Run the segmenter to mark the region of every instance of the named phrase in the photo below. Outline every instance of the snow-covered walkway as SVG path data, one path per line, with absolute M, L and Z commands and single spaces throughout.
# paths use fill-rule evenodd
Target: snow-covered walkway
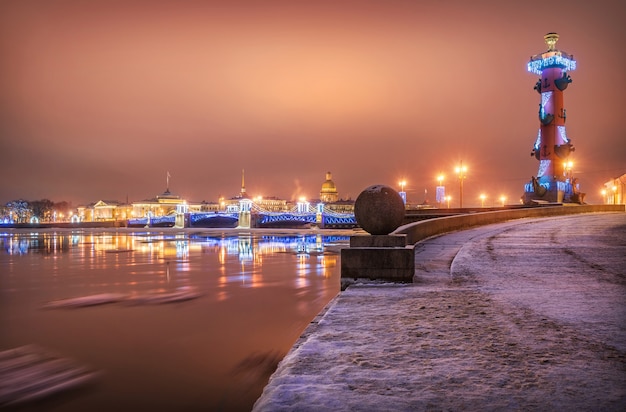
M 312 323 L 281 363 L 254 407 L 254 411 L 310 411 L 533 410 L 626 411 L 626 213 L 612 213 L 513 221 L 445 235 L 423 241 L 416 248 L 416 279 L 412 285 L 353 285 L 336 297 Z

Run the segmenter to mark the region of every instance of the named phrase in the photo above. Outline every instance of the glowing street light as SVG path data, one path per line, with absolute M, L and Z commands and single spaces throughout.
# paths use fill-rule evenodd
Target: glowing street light
M 484 203 L 486 198 L 486 195 L 484 194 L 480 194 L 481 206 L 482 207 L 484 207 Z
M 460 208 L 463 208 L 463 181 L 466 177 L 467 167 L 463 165 L 461 160 L 460 165 L 455 168 L 455 172 L 458 175 L 460 184 Z
M 437 178 L 437 179 L 439 186 L 442 186 L 443 182 L 445 176 L 443 174 L 439 174 Z
M 564 176 L 571 181 L 572 176 L 573 162 L 571 161 L 567 161 L 563 163 L 564 172 Z
M 603 199 L 603 203 L 605 204 L 609 203 L 607 201 L 606 195 L 607 193 L 606 189 L 602 189 L 601 192 L 602 197 Z
M 449 195 L 445 197 L 445 198 L 447 202 L 447 206 L 448 210 L 450 208 L 450 204 L 451 196 Z
M 617 186 L 615 185 L 612 186 L 613 198 L 613 204 L 617 204 Z
M 505 197 L 504 195 L 500 197 L 500 200 L 502 204 L 502 208 L 503 207 L 505 206 L 506 198 L 507 200 L 506 195 Z

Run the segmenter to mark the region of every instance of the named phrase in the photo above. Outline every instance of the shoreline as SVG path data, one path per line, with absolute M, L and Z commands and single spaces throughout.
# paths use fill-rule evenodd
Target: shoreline
M 30 228 L 8 228 L 0 226 L 0 232 L 9 231 L 17 233 L 38 232 L 76 232 L 80 231 L 95 232 L 100 232 L 159 233 L 232 233 L 236 234 L 243 233 L 266 233 L 289 234 L 334 234 L 351 235 L 366 234 L 366 232 L 359 228 L 351 229 L 328 229 L 312 228 L 308 229 L 294 228 L 195 228 L 176 228 L 172 227 L 156 228 L 101 227 L 74 227 L 70 228 L 60 227 Z

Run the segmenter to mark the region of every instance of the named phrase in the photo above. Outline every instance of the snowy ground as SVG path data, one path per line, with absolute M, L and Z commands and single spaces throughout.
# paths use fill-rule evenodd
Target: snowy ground
M 422 242 L 416 249 L 416 277 L 413 285 L 353 285 L 334 299 L 312 323 L 280 365 L 255 405 L 254 411 L 308 411 L 533 410 L 626 411 L 626 213 L 616 213 L 514 221 L 441 236 Z

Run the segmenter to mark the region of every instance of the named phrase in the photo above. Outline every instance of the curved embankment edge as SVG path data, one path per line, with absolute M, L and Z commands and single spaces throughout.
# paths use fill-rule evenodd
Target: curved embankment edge
M 437 218 L 410 223 L 397 228 L 391 235 L 406 235 L 406 244 L 411 246 L 420 241 L 432 236 L 454 231 L 511 220 L 525 218 L 537 218 L 586 213 L 626 212 L 626 204 L 609 204 L 607 205 L 565 205 L 518 209 L 472 213 L 454 216 Z
M 471 212 L 463 214 L 429 219 L 403 225 L 390 234 L 386 235 L 353 236 L 350 240 L 350 247 L 341 249 L 341 268 L 342 290 L 352 282 L 358 279 L 380 280 L 395 282 L 412 282 L 415 270 L 415 256 L 414 249 L 417 242 L 436 235 L 523 218 L 544 218 L 575 214 L 590 213 L 625 212 L 625 205 L 555 205 L 530 208 L 510 209 L 482 212 Z

